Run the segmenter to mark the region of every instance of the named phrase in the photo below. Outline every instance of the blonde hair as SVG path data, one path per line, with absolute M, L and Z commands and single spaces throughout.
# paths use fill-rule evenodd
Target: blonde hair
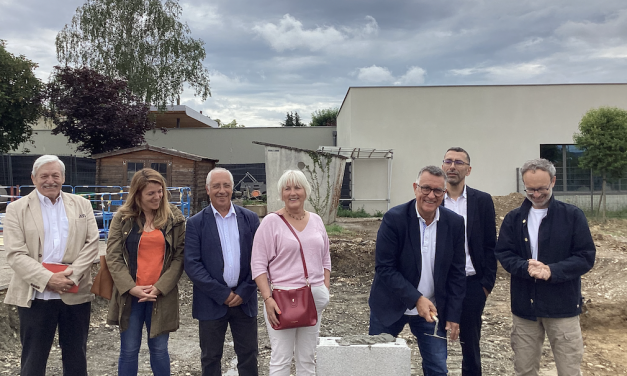
M 294 185 L 299 186 L 305 189 L 307 199 L 311 193 L 311 186 L 303 172 L 299 170 L 286 170 L 280 178 L 278 182 L 277 187 L 279 195 L 279 199 L 281 199 L 283 190 L 290 184 Z
M 118 210 L 121 214 L 123 219 L 133 218 L 140 227 L 140 233 L 143 229 L 142 218 L 145 222 L 145 215 L 142 210 L 141 203 L 141 197 L 143 191 L 149 183 L 153 183 L 161 185 L 164 191 L 159 207 L 155 212 L 155 217 L 153 221 L 154 227 L 159 229 L 163 229 L 172 214 L 168 200 L 169 193 L 166 189 L 166 182 L 162 175 L 158 172 L 150 168 L 144 168 L 133 175 L 127 198 L 122 207 Z

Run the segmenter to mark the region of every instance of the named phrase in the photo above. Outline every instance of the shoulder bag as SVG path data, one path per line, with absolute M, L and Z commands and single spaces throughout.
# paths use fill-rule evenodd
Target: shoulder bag
M 106 261 L 105 256 L 100 256 L 100 267 L 98 272 L 94 280 L 92 285 L 91 292 L 95 294 L 108 300 L 110 300 L 112 295 L 113 284 L 113 280 L 107 265 Z
M 272 297 L 279 307 L 281 314 L 277 315 L 279 322 L 278 326 L 273 326 L 273 329 L 278 330 L 302 327 L 312 326 L 316 325 L 318 318 L 314 300 L 309 282 L 308 275 L 303 249 L 300 240 L 292 227 L 282 215 L 277 214 L 291 231 L 296 238 L 299 244 L 306 282 L 306 286 L 300 288 L 287 290 L 274 289 L 268 266 L 268 275 L 270 282 L 272 293 Z

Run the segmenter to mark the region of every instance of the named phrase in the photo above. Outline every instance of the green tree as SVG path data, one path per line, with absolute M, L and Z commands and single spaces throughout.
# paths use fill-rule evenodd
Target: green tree
M 56 36 L 57 59 L 63 64 L 78 67 L 87 66 L 107 76 L 126 80 L 132 93 L 145 102 L 156 105 L 163 110 L 167 104 L 175 103 L 180 96 L 185 82 L 195 89 L 195 94 L 205 100 L 210 94 L 208 71 L 201 64 L 206 55 L 202 41 L 190 38 L 190 28 L 179 20 L 183 10 L 176 0 L 167 0 L 163 3 L 159 0 L 87 0 L 84 5 L 78 8 L 70 25 L 66 25 Z
M 285 121 L 280 123 L 281 126 L 286 126 L 284 127 L 293 126 L 306 126 L 306 124 L 302 123 L 300 119 L 300 117 L 297 112 L 291 113 L 293 112 L 288 112 L 286 115 L 286 119 Z
M 314 111 L 311 115 L 311 119 L 310 126 L 337 126 L 337 117 L 339 113 L 339 108 L 335 107 L 336 108 L 330 108 L 318 110 Z
M 89 68 L 56 67 L 47 88 L 47 99 L 48 107 L 46 114 L 56 126 L 51 133 L 65 135 L 71 142 L 78 145 L 76 150 L 96 154 L 136 146 L 145 142 L 144 133 L 155 127 L 154 116 L 150 116 L 150 107 L 130 92 L 125 81 L 107 77 Z
M 223 122 L 219 119 L 215 119 L 215 120 L 220 128 L 237 128 L 244 127 L 246 126 L 242 124 L 238 124 L 236 120 L 234 119 L 229 123 L 225 123 Z
M 34 69 L 37 68 L 37 64 L 29 60 L 24 55 L 16 56 L 5 50 L 5 41 L 0 40 L 0 153 L 5 153 L 11 150 L 16 150 L 20 144 L 29 141 L 32 134 L 32 126 L 42 114 L 41 95 L 43 84 L 34 74 Z
M 601 107 L 596 109 L 591 109 L 583 116 L 579 124 L 579 132 L 574 134 L 573 138 L 575 143 L 584 152 L 578 162 L 581 168 L 591 169 L 596 173 L 601 174 L 603 179 L 601 198 L 599 202 L 599 208 L 603 200 L 602 218 L 606 219 L 606 179 L 611 178 L 621 178 L 627 170 L 627 110 L 611 107 Z

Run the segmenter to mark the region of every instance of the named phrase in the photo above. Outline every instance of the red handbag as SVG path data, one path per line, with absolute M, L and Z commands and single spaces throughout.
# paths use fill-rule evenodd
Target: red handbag
M 279 322 L 278 326 L 271 326 L 276 330 L 288 329 L 292 328 L 312 326 L 316 325 L 318 318 L 314 300 L 309 282 L 308 275 L 303 249 L 300 240 L 291 226 L 283 216 L 278 215 L 285 223 L 299 242 L 300 250 L 306 281 L 306 285 L 300 288 L 287 290 L 274 289 L 268 267 L 268 276 L 270 280 L 272 293 L 272 297 L 279 307 L 281 314 L 277 315 Z

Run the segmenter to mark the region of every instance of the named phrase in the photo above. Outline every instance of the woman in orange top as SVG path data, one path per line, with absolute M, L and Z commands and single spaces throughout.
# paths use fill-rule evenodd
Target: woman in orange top
M 168 204 L 165 179 L 154 169 L 145 168 L 135 173 L 133 177 L 126 202 L 118 211 L 112 221 L 109 234 L 106 260 L 114 282 L 114 287 L 107 320 L 108 324 L 119 325 L 121 334 L 121 347 L 118 368 L 118 376 L 138 375 L 138 357 L 144 324 L 148 333 L 148 343 L 151 366 L 154 375 L 170 375 L 170 361 L 167 346 L 170 332 L 177 330 L 179 325 L 178 294 L 177 284 L 183 270 L 183 255 L 185 232 L 185 220 L 180 210 L 172 205 Z

